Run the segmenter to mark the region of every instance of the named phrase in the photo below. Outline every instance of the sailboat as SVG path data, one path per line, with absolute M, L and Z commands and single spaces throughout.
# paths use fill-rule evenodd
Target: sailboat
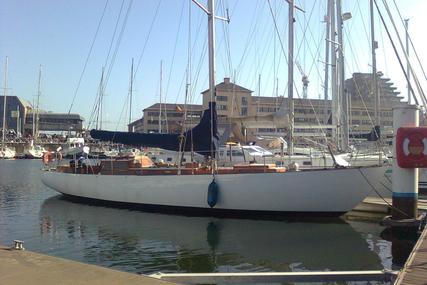
M 7 102 L 7 82 L 8 62 L 8 57 L 6 57 L 5 67 L 4 78 L 4 90 L 3 99 L 4 99 L 3 103 L 2 134 L 2 138 L 0 152 L 0 159 L 9 159 L 14 158 L 16 154 L 15 150 L 5 145 L 6 127 L 6 122 Z
M 30 143 L 29 147 L 24 150 L 24 152 L 25 158 L 34 159 L 41 159 L 46 151 L 44 147 L 41 146 L 34 143 L 33 139 Z
M 33 134 L 32 132 L 33 139 L 28 147 L 24 150 L 24 154 L 26 158 L 35 159 L 41 159 L 46 151 L 41 145 L 36 144 L 39 134 L 39 106 L 41 91 L 41 74 L 42 68 L 40 64 L 39 68 L 38 85 L 37 99 L 36 112 L 33 111 Z
M 207 8 L 209 32 L 209 89 L 212 97 L 208 109 L 204 111 L 200 123 L 192 129 L 180 134 L 147 134 L 91 130 L 91 138 L 136 146 L 147 146 L 176 151 L 193 151 L 208 158 L 208 163 L 202 166 L 192 163 L 174 168 L 155 167 L 142 161 L 122 161 L 116 165 L 111 161 L 102 162 L 98 165 L 79 165 L 61 166 L 54 169 L 50 168 L 42 173 L 42 180 L 45 185 L 65 195 L 111 203 L 140 205 L 143 209 L 150 209 L 211 215 L 224 214 L 232 214 L 240 217 L 266 215 L 285 215 L 289 214 L 327 216 L 338 216 L 351 210 L 375 189 L 384 189 L 389 183 L 384 174 L 386 169 L 382 166 L 306 170 L 302 171 L 288 171 L 284 168 L 265 164 L 241 165 L 225 168 L 217 167 L 216 161 L 219 137 L 217 127 L 217 120 L 215 96 L 215 59 L 214 0 L 209 0 Z M 290 5 L 290 25 L 293 25 L 293 1 L 289 1 Z

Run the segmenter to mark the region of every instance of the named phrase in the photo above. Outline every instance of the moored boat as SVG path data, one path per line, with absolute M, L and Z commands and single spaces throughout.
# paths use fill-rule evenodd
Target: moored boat
M 210 215 L 221 213 L 235 213 L 241 217 L 253 214 L 269 214 L 273 215 L 295 213 L 328 216 L 341 214 L 351 210 L 375 189 L 384 188 L 387 183 L 384 166 L 322 169 L 298 171 L 288 171 L 284 168 L 266 164 L 235 165 L 228 168 L 217 167 L 219 137 L 217 127 L 215 79 L 215 68 L 214 29 L 215 15 L 214 2 L 209 0 L 209 44 L 209 89 L 211 101 L 208 109 L 204 111 L 200 123 L 192 129 L 175 134 L 114 132 L 97 130 L 92 130 L 91 135 L 94 139 L 133 146 L 154 147 L 181 152 L 194 152 L 206 157 L 206 164 L 200 165 L 192 161 L 189 167 L 179 165 L 175 168 L 149 166 L 142 163 L 138 166 L 132 161 L 105 161 L 98 165 L 90 165 L 82 162 L 54 169 L 50 168 L 42 174 L 42 180 L 45 185 L 66 195 L 108 202 L 140 205 L 146 209 L 178 210 L 193 213 L 206 213 Z M 292 76 L 289 76 L 290 93 L 293 85 Z M 292 143 L 292 125 L 289 132 L 289 142 Z M 293 154 L 293 146 L 289 145 L 289 153 Z M 293 104 L 289 113 L 293 115 Z M 291 69 L 293 60 L 289 61 Z
M 242 173 L 216 174 L 215 179 L 218 186 L 218 199 L 214 209 L 207 204 L 208 186 L 212 181 L 212 174 L 185 174 L 178 175 L 162 173 L 144 175 L 144 169 L 141 175 L 116 175 L 63 173 L 55 171 L 45 171 L 42 175 L 42 180 L 45 185 L 67 195 L 111 202 L 138 204 L 147 208 L 155 207 L 159 209 L 170 210 L 180 209 L 189 212 L 203 212 L 208 214 L 225 213 L 253 214 L 257 212 L 268 214 L 290 214 L 295 213 L 321 215 L 340 215 L 352 209 L 372 191 L 371 184 L 381 188 L 381 183 L 388 184 L 384 175 L 385 167 L 366 167 L 364 168 L 350 168 L 280 172 Z
M 35 144 L 34 144 L 32 140 L 31 143 L 29 147 L 24 150 L 24 154 L 25 158 L 34 159 L 41 159 L 46 151 L 42 146 Z
M 15 158 L 16 153 L 15 150 L 9 147 L 5 146 L 4 146 L 0 148 L 0 159 L 11 159 Z

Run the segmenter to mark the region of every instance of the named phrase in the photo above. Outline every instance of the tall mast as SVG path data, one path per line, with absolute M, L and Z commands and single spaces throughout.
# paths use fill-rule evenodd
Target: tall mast
M 329 6 L 331 19 L 330 20 L 330 26 L 331 30 L 330 37 L 331 43 L 330 47 L 331 53 L 331 98 L 332 102 L 331 106 L 332 124 L 337 127 L 332 129 L 332 137 L 336 144 L 339 145 L 339 135 L 340 131 L 338 127 L 340 120 L 339 102 L 339 98 L 337 95 L 337 64 L 336 47 L 337 49 L 336 40 L 336 30 L 335 11 L 334 6 L 335 8 L 335 0 L 329 0 Z
M 289 7 L 288 16 L 289 20 L 288 29 L 288 38 L 289 36 L 288 45 L 288 89 L 289 111 L 289 118 L 290 124 L 288 138 L 288 154 L 291 155 L 293 154 L 294 120 L 294 113 L 293 90 L 293 75 L 294 53 L 294 0 L 288 0 Z
M 161 117 L 162 111 L 162 60 L 160 63 L 160 75 L 159 92 L 159 109 L 158 126 L 158 133 L 162 133 L 162 124 L 161 120 L 162 116 Z
M 339 53 L 338 60 L 338 80 L 339 86 L 338 93 L 341 100 L 341 123 L 342 127 L 341 146 L 341 150 L 345 151 L 348 149 L 349 141 L 349 132 L 348 115 L 347 117 L 348 109 L 347 94 L 345 94 L 344 81 L 345 81 L 344 66 L 344 55 L 343 48 L 344 50 L 343 37 L 343 20 L 341 4 L 341 0 L 337 0 L 336 5 L 337 28 L 338 41 L 339 45 L 338 52 Z
M 215 48 L 215 0 L 208 0 L 208 35 L 209 57 L 209 85 L 210 99 L 212 102 L 216 102 L 215 78 L 216 74 Z
M 132 121 L 132 109 L 133 85 L 133 78 L 134 74 L 133 70 L 134 66 L 134 58 L 132 58 L 131 71 L 130 81 L 129 98 L 129 125 Z
M 215 53 L 215 18 L 217 18 L 229 22 L 228 13 L 227 9 L 227 18 L 217 17 L 215 14 L 215 0 L 208 0 L 208 8 L 203 7 L 197 0 L 192 0 L 195 4 L 201 8 L 208 16 L 208 38 L 209 70 L 209 86 L 210 102 L 216 102 L 215 77 L 216 70 Z M 211 146 L 211 157 L 214 157 L 214 148 L 212 143 Z M 213 130 L 211 126 L 211 138 L 213 139 L 214 135 Z M 211 163 L 214 163 L 213 159 Z
M 260 98 L 261 94 L 260 96 L 261 90 L 261 74 L 259 74 L 258 79 L 258 92 L 257 90 L 258 99 L 256 109 L 256 114 L 257 116 L 260 108 L 260 106 L 259 108 L 260 104 Z M 258 132 L 258 127 L 257 129 L 257 134 Z
M 96 129 L 102 129 L 102 107 L 104 91 L 104 83 L 103 85 L 104 77 L 104 67 L 102 67 L 102 72 L 99 87 L 99 96 L 97 108 L 96 123 Z
M 6 110 L 7 98 L 7 81 L 8 63 L 8 57 L 6 57 L 5 67 L 4 76 L 4 93 L 3 91 L 4 100 L 3 105 L 4 103 L 3 110 L 3 115 L 2 134 L 2 150 L 3 152 L 5 148 L 4 146 L 5 140 L 6 122 L 6 114 L 7 108 Z
M 411 94 L 409 85 L 410 83 L 410 72 L 409 53 L 409 35 L 408 31 L 409 19 L 405 19 L 404 22 L 405 20 L 406 38 L 406 45 L 407 63 L 407 72 L 406 70 L 407 76 L 407 82 L 408 80 L 407 86 L 408 100 L 408 104 L 411 104 Z
M 42 67 L 40 64 L 39 68 L 38 85 L 37 99 L 36 108 L 36 114 L 35 129 L 35 133 L 33 137 L 34 140 L 37 140 L 39 135 L 39 107 L 41 92 L 41 77 Z
M 375 41 L 374 26 L 374 19 L 373 0 L 370 0 L 370 10 L 371 32 L 371 41 L 372 63 L 372 92 L 375 102 L 375 127 L 380 126 L 380 115 L 381 117 L 380 108 L 380 95 L 378 91 L 377 71 L 376 64 L 376 53 L 375 49 L 377 48 L 377 42 Z
M 328 0 L 327 13 L 325 21 L 326 27 L 325 49 L 325 68 L 324 89 L 324 124 L 326 125 L 328 122 L 329 117 L 328 114 L 328 94 L 329 84 L 328 86 L 329 78 L 329 56 L 330 34 L 331 12 L 331 0 Z

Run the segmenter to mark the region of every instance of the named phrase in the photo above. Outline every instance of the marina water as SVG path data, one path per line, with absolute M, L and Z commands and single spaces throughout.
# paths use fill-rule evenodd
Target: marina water
M 177 272 L 213 272 L 280 271 L 341 270 L 363 270 L 394 269 L 402 264 L 393 264 L 392 243 L 380 237 L 384 229 L 377 222 L 351 221 L 341 218 L 303 219 L 295 218 L 277 221 L 203 217 L 193 217 L 155 213 L 85 204 L 67 200 L 62 196 L 44 186 L 40 179 L 41 161 L 21 160 L 4 161 L 0 160 L 0 243 L 9 246 L 14 239 L 24 240 L 26 249 L 46 254 L 134 273 Z

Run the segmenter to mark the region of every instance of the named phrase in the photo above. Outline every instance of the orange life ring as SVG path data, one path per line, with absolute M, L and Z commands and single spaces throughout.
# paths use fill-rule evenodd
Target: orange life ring
M 46 165 L 53 161 L 54 157 L 53 153 L 51 152 L 45 152 L 43 155 L 43 161 L 45 165 L 46 163 Z

